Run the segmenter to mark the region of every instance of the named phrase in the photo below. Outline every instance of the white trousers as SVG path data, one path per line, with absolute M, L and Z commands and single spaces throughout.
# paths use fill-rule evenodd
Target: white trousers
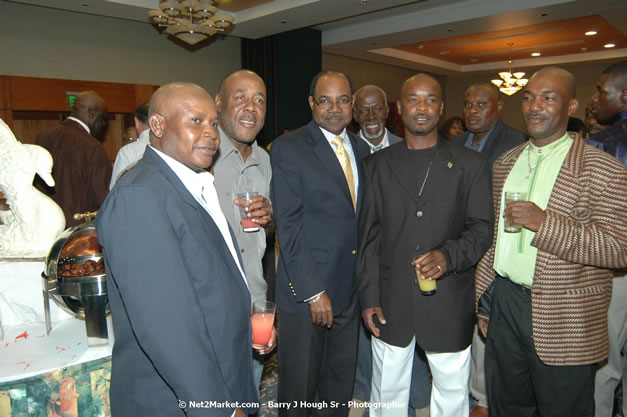
M 414 337 L 406 347 L 397 347 L 386 343 L 372 336 L 373 370 L 370 416 L 375 417 L 407 417 L 408 411 L 409 389 L 411 382 L 411 375 L 415 344 Z M 471 361 L 470 345 L 465 350 L 458 352 L 444 353 L 425 351 L 433 379 L 430 407 L 430 417 L 469 417 L 469 396 L 468 387 Z

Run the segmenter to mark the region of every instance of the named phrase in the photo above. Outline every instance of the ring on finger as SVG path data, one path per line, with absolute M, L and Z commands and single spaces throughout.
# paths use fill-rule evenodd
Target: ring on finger
M 440 265 L 436 265 L 437 269 L 438 267 L 439 272 L 442 272 L 442 269 Z

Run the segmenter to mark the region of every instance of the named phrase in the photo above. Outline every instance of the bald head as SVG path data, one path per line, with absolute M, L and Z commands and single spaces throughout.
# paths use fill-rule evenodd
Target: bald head
M 106 118 L 108 114 L 107 104 L 103 98 L 94 91 L 83 91 L 76 98 L 72 109 L 71 116 L 80 120 L 86 124 L 90 129 L 90 134 L 95 137 L 100 138 L 103 133 L 104 133 L 106 125 Z
M 407 79 L 401 86 L 400 96 L 402 97 L 405 90 L 413 85 L 417 82 L 424 83 L 428 83 L 434 86 L 437 86 L 437 92 L 441 97 L 441 87 L 438 81 L 433 77 L 427 74 L 423 73 L 419 73 Z
M 486 136 L 494 127 L 500 119 L 503 106 L 503 101 L 498 90 L 493 84 L 485 82 L 479 82 L 471 85 L 465 92 L 463 106 L 464 120 L 467 129 L 474 134 L 472 143 L 476 144 Z
M 575 79 L 569 72 L 563 69 L 554 67 L 546 67 L 533 74 L 523 91 L 522 112 L 529 135 L 537 146 L 545 146 L 563 137 L 567 128 L 569 116 L 575 113 L 579 105 L 575 97 Z
M 201 87 L 192 83 L 176 82 L 161 87 L 152 96 L 149 109 L 150 141 L 155 148 L 195 171 L 200 171 L 210 166 L 219 145 L 219 138 L 217 132 L 218 119 L 214 102 L 210 95 Z

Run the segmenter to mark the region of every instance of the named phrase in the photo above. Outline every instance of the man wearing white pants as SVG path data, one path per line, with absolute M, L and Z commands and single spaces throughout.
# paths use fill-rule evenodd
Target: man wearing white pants
M 372 335 L 373 368 L 371 417 L 406 417 L 413 357 L 416 344 L 425 351 L 433 379 L 430 407 L 431 417 L 469 417 L 468 381 L 470 370 L 470 347 L 474 325 L 474 266 L 490 246 L 493 223 L 490 194 L 490 164 L 485 156 L 438 137 L 436 128 L 443 109 L 441 88 L 437 80 L 425 74 L 418 74 L 404 82 L 397 106 L 405 127 L 406 142 L 397 143 L 366 158 L 363 164 L 365 189 L 360 216 L 357 279 L 363 318 Z M 424 296 L 419 287 L 417 275 L 430 282 L 437 279 L 437 292 Z

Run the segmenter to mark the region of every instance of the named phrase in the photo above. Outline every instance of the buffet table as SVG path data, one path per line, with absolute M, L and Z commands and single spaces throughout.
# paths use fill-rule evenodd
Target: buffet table
M 45 267 L 43 260 L 21 261 L 0 261 L 0 323 L 2 339 L 0 343 L 0 417 L 30 416 L 52 416 L 77 417 L 110 416 L 108 394 L 111 364 L 111 350 L 113 345 L 112 326 L 108 319 L 109 345 L 88 348 L 84 321 L 75 318 L 51 302 L 52 331 L 46 336 L 43 302 L 41 273 Z

